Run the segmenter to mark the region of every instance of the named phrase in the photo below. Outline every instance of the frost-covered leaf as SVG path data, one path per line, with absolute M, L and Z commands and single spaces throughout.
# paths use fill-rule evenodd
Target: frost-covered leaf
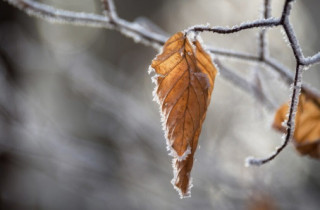
M 151 68 L 157 74 L 152 78 L 156 85 L 154 93 L 155 100 L 160 104 L 160 110 L 168 148 L 173 156 L 174 178 L 172 182 L 182 197 L 189 195 L 189 190 L 191 185 L 190 174 L 192 168 L 194 153 L 197 147 L 198 141 L 202 126 L 210 100 L 215 78 L 217 71 L 209 54 L 205 52 L 198 40 L 191 42 L 182 32 L 178 32 L 166 41 L 162 52 L 152 61 Z
M 316 102 L 308 98 L 303 94 L 301 94 L 295 120 L 294 144 L 299 153 L 303 155 L 308 155 L 314 158 L 320 158 L 320 111 L 319 102 Z M 287 115 L 289 107 L 289 104 L 285 104 L 280 107 L 276 113 L 273 125 L 273 127 L 280 131 L 285 132 L 286 129 L 283 125 L 283 121 L 287 120 Z

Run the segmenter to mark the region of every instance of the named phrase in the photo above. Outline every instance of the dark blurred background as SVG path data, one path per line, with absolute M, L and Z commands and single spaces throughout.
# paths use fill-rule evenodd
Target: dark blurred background
M 211 103 L 201 136 L 192 175 L 193 179 L 192 197 L 181 200 L 169 181 L 173 178 L 170 158 L 167 154 L 165 141 L 161 128 L 158 106 L 152 99 L 153 85 L 147 71 L 151 61 L 158 52 L 150 47 L 138 44 L 115 31 L 79 26 L 52 24 L 32 17 L 0 0 L 0 210 L 42 210 L 162 209 L 206 209 L 233 210 L 291 209 L 316 210 L 320 208 L 320 166 L 319 161 L 300 156 L 291 145 L 271 163 L 258 168 L 244 168 L 244 159 L 251 155 L 260 157 L 270 154 L 281 141 L 281 134 L 272 130 L 273 111 L 267 111 L 250 94 L 246 94 L 221 77 L 217 79 Z M 257 19 L 260 15 L 262 1 L 238 0 L 198 0 L 153 1 L 147 0 L 116 0 L 115 3 L 120 17 L 131 21 L 135 20 L 145 24 L 155 24 L 169 35 L 195 24 L 232 25 L 245 21 Z M 318 1 L 296 1 L 291 19 L 305 54 L 310 55 L 320 50 Z M 224 59 L 220 61 L 250 81 L 259 73 L 262 86 L 277 106 L 288 100 L 289 88 L 271 71 L 255 64 Z M 228 36 L 203 34 L 204 41 L 212 46 L 255 53 L 257 49 L 257 29 Z M 269 35 L 270 54 L 290 68 L 294 67 L 293 57 L 280 29 L 271 29 Z M 102 14 L 99 0 L 46 0 L 40 1 L 56 7 L 76 11 L 92 12 Z M 320 89 L 319 72 L 316 66 L 305 72 L 305 81 Z M 274 17 L 280 14 L 283 1 L 273 1 L 272 8 Z

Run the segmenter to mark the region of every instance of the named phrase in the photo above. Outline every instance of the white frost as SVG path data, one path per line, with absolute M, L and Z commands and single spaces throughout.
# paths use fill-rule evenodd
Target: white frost
M 167 145 L 167 150 L 170 151 L 169 155 L 175 157 L 173 158 L 177 158 L 178 161 L 182 161 L 186 159 L 187 158 L 190 153 L 191 155 L 191 147 L 188 145 L 187 149 L 180 157 L 177 153 L 172 147 L 171 145 Z

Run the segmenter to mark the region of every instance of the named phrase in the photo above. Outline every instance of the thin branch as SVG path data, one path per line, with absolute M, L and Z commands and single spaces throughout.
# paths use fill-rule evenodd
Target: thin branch
M 22 10 L 28 14 L 45 20 L 54 23 L 58 23 L 78 25 L 89 26 L 94 27 L 111 28 L 112 30 L 113 26 L 110 23 L 110 18 L 90 13 L 78 12 L 69 11 L 55 8 L 51 6 L 44 4 L 31 0 L 5 0 L 14 6 Z
M 291 85 L 293 83 L 294 79 L 294 74 L 286 67 L 281 64 L 276 60 L 272 58 L 268 57 L 265 57 L 262 61 L 259 57 L 254 55 L 241 52 L 227 50 L 221 49 L 216 49 L 209 47 L 207 47 L 207 51 L 208 50 L 213 54 L 217 56 L 222 56 L 237 59 L 253 62 L 263 63 L 264 64 L 275 71 L 280 75 L 281 79 L 283 79 L 287 85 Z M 319 91 L 304 83 L 302 85 L 302 92 L 309 96 L 309 98 L 313 100 L 316 103 L 319 97 L 320 99 L 320 95 Z
M 320 62 L 320 52 L 316 53 L 315 55 L 305 58 L 301 61 L 302 64 L 307 66 L 318 63 Z
M 281 19 L 282 25 L 285 31 L 292 48 L 295 57 L 299 64 L 302 65 L 307 66 L 318 63 L 320 62 L 320 52 L 319 52 L 312 56 L 308 57 L 304 57 L 303 53 L 295 34 L 293 30 L 293 28 L 289 20 L 289 17 L 291 9 L 291 3 L 295 1 L 293 0 L 286 0 L 284 6 Z
M 264 0 L 263 15 L 264 19 L 267 19 L 271 17 L 271 0 Z
M 77 25 L 95 27 L 111 29 L 118 30 L 124 35 L 134 39 L 137 42 L 144 43 L 142 44 L 150 45 L 156 49 L 163 45 L 167 38 L 162 35 L 149 31 L 144 28 L 138 24 L 133 22 L 129 22 L 119 18 L 117 18 L 112 22 L 109 17 L 90 13 L 78 12 L 69 11 L 55 8 L 32 0 L 5 0 L 14 6 L 24 11 L 28 14 L 45 20 L 54 23 L 70 24 Z
M 221 63 L 218 59 L 215 59 L 215 63 L 220 70 L 220 74 L 226 79 L 232 82 L 232 84 L 233 84 L 238 87 L 244 91 L 252 94 L 257 100 L 259 102 L 264 105 L 267 109 L 272 111 L 276 108 L 274 104 L 263 92 L 260 87 L 259 87 L 255 84 L 251 83 L 239 76 L 230 69 L 223 65 Z
M 217 49 L 209 47 L 206 48 L 206 49 L 213 54 L 219 56 L 229 57 L 233 58 L 247 61 L 260 62 L 260 58 L 257 56 L 242 52 L 233 51 L 222 49 Z
M 267 54 L 267 50 L 266 29 L 264 28 L 262 28 L 259 34 L 259 58 L 262 60 L 266 57 L 268 53 Z M 263 8 L 263 19 L 267 19 L 271 17 L 271 7 L 270 9 L 271 0 L 262 0 L 264 1 Z
M 283 23 L 286 18 L 289 17 L 291 8 L 291 3 L 295 0 L 286 0 L 283 7 L 281 18 L 281 22 Z
M 302 66 L 297 63 L 296 72 L 294 82 L 293 90 L 291 98 L 290 106 L 289 115 L 288 119 L 286 123 L 287 127 L 285 138 L 283 142 L 280 146 L 276 148 L 275 152 L 273 154 L 266 158 L 261 159 L 257 159 L 252 157 L 247 158 L 246 163 L 247 167 L 248 166 L 252 165 L 259 166 L 268 162 L 272 160 L 278 155 L 279 155 L 282 150 L 286 147 L 288 143 L 293 137 L 294 132 L 295 128 L 295 117 L 299 101 L 299 97 L 301 89 L 301 83 L 303 70 L 303 66 Z
M 283 142 L 280 146 L 276 148 L 275 152 L 268 157 L 260 159 L 255 159 L 257 158 L 250 157 L 246 159 L 246 165 L 248 166 L 252 165 L 259 166 L 267 163 L 272 160 L 281 153 L 282 150 L 286 147 L 288 143 L 293 137 L 295 126 L 295 117 L 297 108 L 299 101 L 299 96 L 301 91 L 302 83 L 302 77 L 303 67 L 301 62 L 304 58 L 301 48 L 291 25 L 289 19 L 291 8 L 291 4 L 294 0 L 286 0 L 283 9 L 281 20 L 281 24 L 284 29 L 287 36 L 293 52 L 297 63 L 296 66 L 296 71 L 294 80 L 290 106 L 290 109 L 288 115 L 287 127 L 286 134 L 285 138 Z
M 248 61 L 255 62 L 263 63 L 269 67 L 277 72 L 285 82 L 289 85 L 293 83 L 294 76 L 292 72 L 284 66 L 279 63 L 275 60 L 269 57 L 265 58 L 261 61 L 260 57 L 255 55 L 249 54 L 242 52 L 233 51 L 221 49 L 216 49 L 208 47 L 207 49 L 212 53 L 217 56 L 221 56 Z M 316 89 L 309 92 L 315 92 L 313 95 L 319 95 L 320 98 L 320 94 L 316 94 Z
M 268 58 L 263 62 L 267 65 L 277 71 L 286 82 L 289 85 L 293 83 L 294 81 L 294 77 L 291 71 L 285 67 L 283 66 L 275 60 L 271 58 Z M 305 94 L 309 96 L 315 103 L 318 103 L 318 99 L 320 98 L 320 94 L 318 90 L 316 90 L 308 84 L 302 83 L 301 91 Z
M 101 1 L 103 12 L 105 16 L 109 16 L 110 15 L 109 12 L 109 5 L 107 0 L 101 0 Z
M 263 62 L 268 66 L 276 71 L 286 83 L 287 85 L 291 85 L 293 83 L 294 77 L 293 73 L 287 68 L 275 60 L 276 59 L 270 58 L 265 58 Z
M 279 63 L 275 60 L 269 57 L 265 58 L 261 61 L 260 57 L 255 55 L 249 54 L 242 52 L 233 51 L 221 49 L 216 49 L 208 47 L 207 49 L 212 53 L 217 56 L 223 56 L 247 61 L 263 63 L 269 67 L 277 72 L 285 82 L 289 85 L 293 83 L 294 76 L 291 71 L 284 66 Z
M 302 52 L 302 50 L 294 32 L 293 28 L 290 22 L 289 18 L 292 6 L 292 2 L 295 0 L 286 0 L 284 6 L 282 14 L 281 21 L 283 28 L 286 34 L 293 52 L 296 60 L 297 61 L 299 65 L 304 65 L 303 60 L 304 62 L 305 58 Z
M 113 23 L 115 19 L 119 18 L 118 17 L 115 7 L 113 0 L 101 0 L 102 5 L 104 14 L 109 17 L 111 23 Z
M 293 33 L 293 28 L 288 19 L 289 18 L 285 18 L 284 22 L 283 23 L 283 27 L 287 36 L 288 39 L 294 55 L 298 63 L 302 65 L 302 60 L 304 60 L 304 57 L 299 43 L 294 32 Z
M 187 28 L 187 32 L 206 32 L 204 31 L 222 34 L 226 34 L 235 33 L 243 30 L 255 28 L 268 27 L 273 27 L 281 25 L 281 20 L 277 18 L 269 18 L 267 19 L 258 20 L 254 21 L 245 23 L 231 27 L 232 28 L 227 27 L 223 27 L 219 26 L 215 27 L 201 26 L 194 26 L 188 29 Z

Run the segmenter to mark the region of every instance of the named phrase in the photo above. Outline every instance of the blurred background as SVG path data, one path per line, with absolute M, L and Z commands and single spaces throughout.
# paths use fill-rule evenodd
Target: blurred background
M 249 94 L 242 91 L 221 77 L 217 78 L 211 102 L 199 141 L 200 145 L 192 173 L 193 180 L 192 197 L 181 200 L 170 182 L 173 176 L 170 157 L 167 152 L 157 104 L 152 100 L 153 85 L 147 71 L 151 61 L 158 52 L 151 48 L 137 43 L 115 31 L 78 26 L 52 24 L 30 16 L 0 0 L 0 210 L 43 210 L 162 209 L 268 210 L 289 209 L 315 210 L 320 208 L 320 166 L 319 161 L 300 156 L 291 144 L 272 162 L 261 167 L 244 168 L 244 159 L 248 156 L 264 157 L 272 152 L 281 141 L 281 134 L 271 129 L 274 111 L 268 111 Z M 120 17 L 130 21 L 134 20 L 149 25 L 153 23 L 169 35 L 195 24 L 204 24 L 229 26 L 261 17 L 262 1 L 242 0 L 174 0 L 151 1 L 147 0 L 116 0 L 115 3 Z M 318 12 L 320 2 L 309 0 L 295 2 L 291 19 L 306 56 L 319 51 L 320 16 Z M 224 59 L 220 61 L 250 82 L 258 77 L 263 89 L 277 107 L 288 100 L 289 88 L 272 70 L 255 64 Z M 205 43 L 216 47 L 244 51 L 251 54 L 257 52 L 257 30 L 253 30 L 225 36 L 204 33 L 202 37 Z M 293 70 L 295 64 L 291 50 L 283 37 L 282 31 L 278 28 L 269 30 L 268 40 L 271 55 Z M 74 11 L 82 11 L 102 14 L 100 0 L 43 0 L 42 2 L 56 7 Z M 304 73 L 304 80 L 319 89 L 320 74 L 316 65 Z M 272 1 L 272 16 L 279 16 L 284 1 Z

